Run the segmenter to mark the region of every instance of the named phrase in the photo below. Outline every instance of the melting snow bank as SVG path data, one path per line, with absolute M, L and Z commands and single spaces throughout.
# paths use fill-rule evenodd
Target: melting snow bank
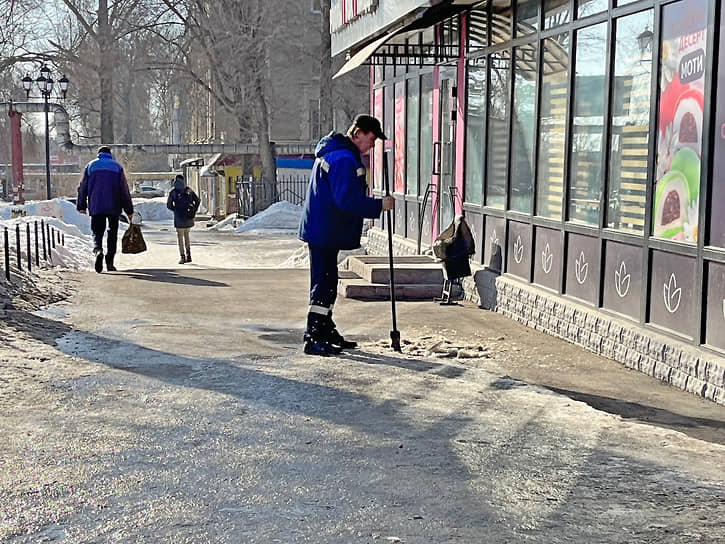
M 0 219 L 8 220 L 12 217 L 13 212 L 37 219 L 55 218 L 64 224 L 75 226 L 82 234 L 91 235 L 90 222 L 90 217 L 77 211 L 74 203 L 65 199 L 56 198 L 51 200 L 37 201 L 30 201 L 20 205 L 8 203 L 0 203 Z
M 284 262 L 280 264 L 278 268 L 309 268 L 309 254 L 307 244 L 304 244 L 292 253 Z M 361 247 L 353 250 L 341 250 L 338 254 L 338 264 L 342 263 L 349 255 L 365 255 L 367 252 L 367 237 L 361 237 Z
M 167 197 L 156 197 L 149 199 L 133 199 L 134 211 L 139 213 L 143 221 L 157 221 L 170 220 L 174 217 L 173 212 L 166 207 Z
M 224 219 L 208 227 L 209 230 L 224 231 L 230 231 L 234 230 L 237 226 L 237 221 L 242 221 L 238 218 L 236 213 L 229 215 Z
M 9 240 L 11 251 L 15 252 L 15 235 L 16 225 L 20 225 L 21 258 L 24 266 L 27 260 L 27 223 L 30 227 L 32 262 L 35 266 L 35 223 L 42 219 L 45 223 L 62 234 L 64 243 L 62 244 L 56 241 L 55 248 L 51 249 L 51 262 L 45 262 L 42 257 L 42 232 L 38 236 L 38 249 L 40 256 L 40 267 L 58 266 L 78 270 L 87 270 L 93 268 L 93 258 L 92 251 L 93 245 L 92 236 L 83 233 L 78 226 L 66 223 L 56 218 L 37 216 L 26 216 L 5 220 L 0 220 L 0 229 L 7 227 L 10 232 Z M 11 267 L 15 260 L 11 259 Z M 27 272 L 25 265 L 23 271 Z
M 263 235 L 271 231 L 288 233 L 290 231 L 296 232 L 299 226 L 303 209 L 299 206 L 290 203 L 286 201 L 282 201 L 274 204 L 265 210 L 251 217 L 239 226 L 234 229 L 234 232 L 249 232 L 259 230 L 264 230 Z

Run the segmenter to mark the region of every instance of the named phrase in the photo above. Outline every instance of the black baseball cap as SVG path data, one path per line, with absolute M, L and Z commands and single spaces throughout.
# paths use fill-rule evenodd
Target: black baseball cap
M 377 139 L 386 140 L 387 138 L 383 133 L 380 121 L 376 118 L 372 116 L 364 114 L 360 114 L 355 117 L 352 125 L 365 132 L 373 132 Z

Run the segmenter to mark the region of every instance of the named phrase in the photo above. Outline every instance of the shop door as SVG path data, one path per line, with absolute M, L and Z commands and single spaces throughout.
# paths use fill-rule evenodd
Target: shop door
M 438 228 L 439 234 L 453 221 L 455 210 L 456 185 L 455 181 L 456 123 L 456 116 L 457 72 L 455 67 L 441 67 L 439 74 L 440 119 L 440 144 L 439 149 L 440 173 L 437 196 L 439 205 Z

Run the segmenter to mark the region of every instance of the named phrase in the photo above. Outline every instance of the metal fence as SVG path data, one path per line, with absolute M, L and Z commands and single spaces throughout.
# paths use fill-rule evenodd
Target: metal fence
M 13 264 L 18 274 L 22 272 L 24 265 L 30 273 L 33 266 L 40 267 L 41 253 L 43 261 L 52 264 L 52 251 L 58 245 L 65 245 L 65 234 L 41 220 L 40 222 L 35 220 L 31 229 L 31 222 L 25 223 L 23 229 L 19 223 L 15 225 L 15 229 L 3 228 L 4 268 L 4 273 L 6 280 L 11 281 L 11 268 Z M 23 247 L 26 251 L 23 257 Z M 14 229 L 14 236 L 10 235 Z
M 246 181 L 240 178 L 236 179 L 236 190 L 238 205 L 237 216 L 246 219 L 265 209 L 268 204 L 284 201 L 297 205 L 302 205 L 305 200 L 309 177 L 297 175 L 298 176 L 279 176 L 275 184 L 268 184 L 261 180 L 250 180 Z

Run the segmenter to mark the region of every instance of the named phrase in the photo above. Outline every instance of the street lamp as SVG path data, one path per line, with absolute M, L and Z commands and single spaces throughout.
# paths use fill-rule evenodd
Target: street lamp
M 49 102 L 53 89 L 55 83 L 51 76 L 51 70 L 44 64 L 40 70 L 40 74 L 35 81 L 38 89 L 44 101 L 45 127 L 46 188 L 47 194 L 47 199 L 51 200 L 50 154 L 49 147 L 50 146 L 49 131 Z M 28 73 L 22 80 L 23 87 L 26 92 L 26 98 L 30 98 L 31 89 L 34 81 Z M 65 100 L 69 82 L 64 74 L 58 82 L 62 95 Z

